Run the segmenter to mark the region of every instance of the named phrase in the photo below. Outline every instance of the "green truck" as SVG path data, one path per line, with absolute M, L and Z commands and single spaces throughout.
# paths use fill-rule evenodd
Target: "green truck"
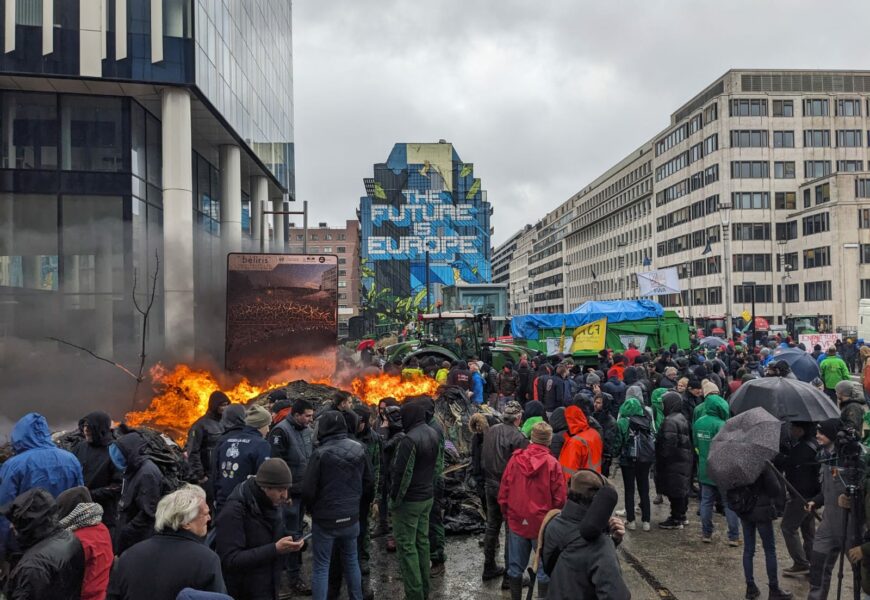
M 641 352 L 649 350 L 655 352 L 662 348 L 670 348 L 673 344 L 679 349 L 688 350 L 690 346 L 690 332 L 688 324 L 674 311 L 667 311 L 657 302 L 646 300 L 631 301 L 587 302 L 572 313 L 516 316 L 511 321 L 511 331 L 514 344 L 527 348 L 533 353 L 541 353 L 549 356 L 560 353 L 569 354 L 577 361 L 590 365 L 597 364 L 597 354 L 602 349 L 607 348 L 622 353 L 632 341 Z M 571 352 L 574 331 L 578 328 L 606 319 L 606 333 L 602 341 L 593 349 Z

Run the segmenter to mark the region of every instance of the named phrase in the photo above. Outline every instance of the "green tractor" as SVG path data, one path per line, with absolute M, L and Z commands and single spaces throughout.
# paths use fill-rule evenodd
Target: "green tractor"
M 435 357 L 440 361 L 471 360 L 475 356 L 500 371 L 506 362 L 511 362 L 516 366 L 522 357 L 530 355 L 526 348 L 493 340 L 491 315 L 465 312 L 439 312 L 427 314 L 421 314 L 416 323 L 416 330 L 411 339 L 386 347 L 386 357 L 389 362 L 399 358 L 404 365 L 413 357 L 422 362 L 430 357 Z

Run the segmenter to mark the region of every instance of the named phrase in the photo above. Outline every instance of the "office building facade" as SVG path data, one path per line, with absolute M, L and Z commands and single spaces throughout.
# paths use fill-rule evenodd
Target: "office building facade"
M 863 254 L 870 240 L 864 194 L 870 155 L 870 72 L 731 70 L 671 114 L 669 126 L 538 222 L 528 272 L 537 297 L 544 301 L 536 311 L 571 310 L 586 300 L 637 297 L 636 272 L 676 266 L 683 293 L 657 298 L 701 326 L 722 321 L 729 301 L 735 316 L 756 302 L 756 313 L 770 322 L 814 326 L 828 330 L 856 325 L 858 299 L 870 294 L 870 267 Z M 561 304 L 555 286 L 561 275 Z
M 201 358 L 222 363 L 226 254 L 259 248 L 260 226 L 268 228 L 266 248 L 284 251 L 285 217 L 260 218 L 263 207 L 280 209 L 294 195 L 291 3 L 283 0 L 226 3 L 203 0 L 114 0 L 88 1 L 4 0 L 0 70 L 0 107 L 2 138 L 0 185 L 0 343 L 34 339 L 42 352 L 50 352 L 46 337 L 59 337 L 117 361 L 136 361 L 142 339 L 140 308 L 148 305 L 155 272 L 156 291 L 145 338 L 149 357 L 186 360 Z

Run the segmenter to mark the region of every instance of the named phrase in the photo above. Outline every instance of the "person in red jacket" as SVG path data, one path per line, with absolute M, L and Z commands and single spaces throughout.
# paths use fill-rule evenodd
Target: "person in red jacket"
M 563 434 L 565 440 L 559 458 L 566 482 L 575 472 L 581 469 L 590 469 L 600 473 L 603 453 L 603 443 L 600 434 L 588 424 L 587 417 L 577 405 L 571 405 L 566 408 L 564 413 L 568 426 L 568 432 Z
M 80 543 L 84 552 L 85 562 L 84 576 L 82 581 L 81 600 L 105 600 L 110 572 L 114 557 L 111 538 L 108 528 L 102 523 L 103 507 L 99 504 L 93 502 L 88 488 L 81 486 L 66 490 L 57 497 L 59 523 L 61 527 L 73 533 Z
M 624 376 L 625 366 L 624 364 L 625 360 L 623 355 L 617 354 L 613 356 L 613 366 L 608 370 L 607 375 L 608 379 L 614 376 L 616 376 L 620 381 L 624 380 Z
M 635 364 L 635 360 L 642 354 L 637 348 L 636 343 L 630 342 L 627 350 L 623 354 L 623 355 L 627 361 L 629 366 L 633 366 Z
M 562 508 L 566 501 L 567 485 L 560 465 L 550 452 L 553 430 L 549 424 L 539 421 L 531 430 L 531 444 L 524 449 L 515 450 L 503 473 L 498 496 L 498 502 L 506 519 L 509 530 L 508 540 L 509 556 L 508 574 L 512 600 L 520 600 L 522 592 L 523 573 L 529 561 L 530 554 L 537 546 L 538 533 L 545 517 L 550 510 Z M 538 572 L 539 598 L 546 598 L 549 580 L 540 566 Z

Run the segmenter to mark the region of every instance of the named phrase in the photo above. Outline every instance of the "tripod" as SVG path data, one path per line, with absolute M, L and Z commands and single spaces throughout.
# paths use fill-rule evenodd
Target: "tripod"
M 861 542 L 864 517 L 863 502 L 861 495 L 862 486 L 853 483 L 846 484 L 846 495 L 849 500 L 849 507 L 845 512 L 845 516 L 843 524 L 843 542 L 840 551 L 838 572 L 837 595 L 837 600 L 841 600 L 845 558 L 850 546 Z M 861 579 L 857 563 L 853 567 L 853 594 L 854 600 L 859 600 L 861 592 Z M 853 536 L 850 545 L 849 526 L 850 517 L 853 525 Z

